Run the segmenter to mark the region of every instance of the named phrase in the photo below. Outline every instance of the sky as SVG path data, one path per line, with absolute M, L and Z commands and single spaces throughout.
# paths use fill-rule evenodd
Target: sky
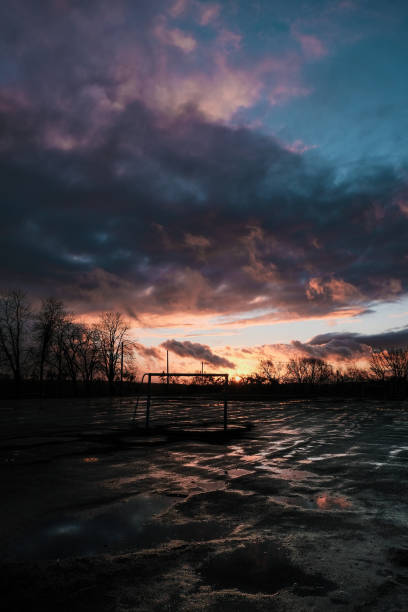
M 76 316 L 91 321 L 105 310 L 123 311 L 137 345 L 142 369 L 164 368 L 166 349 L 175 368 L 201 367 L 246 373 L 253 370 L 261 358 L 270 356 L 283 361 L 295 355 L 316 356 L 348 365 L 366 357 L 373 348 L 404 345 L 408 340 L 408 78 L 408 6 L 405 1 L 349 0 L 280 1 L 130 0 L 4 0 L 0 5 L 0 156 L 2 224 L 0 288 L 21 287 L 37 300 L 52 295 L 63 300 Z

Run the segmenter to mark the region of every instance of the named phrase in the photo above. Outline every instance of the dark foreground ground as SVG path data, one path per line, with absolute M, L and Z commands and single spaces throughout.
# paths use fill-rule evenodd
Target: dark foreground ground
M 333 611 L 388 611 L 408 609 L 408 403 L 301 401 L 232 404 L 230 419 L 242 429 L 234 428 L 226 437 L 209 423 L 221 419 L 220 407 L 209 408 L 205 401 L 179 405 L 174 398 L 152 406 L 152 431 L 148 436 L 141 430 L 142 414 L 137 415 L 135 428 L 131 421 L 134 400 L 50 400 L 40 403 L 9 402 L 0 406 L 1 546 L 0 588 L 2 610 L 193 611 Z M 208 419 L 204 433 L 196 426 Z

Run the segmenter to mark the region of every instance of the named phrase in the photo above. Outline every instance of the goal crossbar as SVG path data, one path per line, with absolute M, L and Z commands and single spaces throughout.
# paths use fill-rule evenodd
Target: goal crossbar
M 189 377 L 206 378 L 211 377 L 220 378 L 224 378 L 224 430 L 227 430 L 228 426 L 228 401 L 227 397 L 229 374 L 223 373 L 189 373 L 181 372 L 183 373 L 160 372 L 161 373 L 153 372 L 148 372 L 142 375 L 142 384 L 145 377 L 148 377 L 148 386 L 146 404 L 146 409 L 145 426 L 147 430 L 149 427 L 151 399 L 152 394 L 151 391 L 151 382 L 153 377 L 167 378 L 167 382 L 172 377 Z

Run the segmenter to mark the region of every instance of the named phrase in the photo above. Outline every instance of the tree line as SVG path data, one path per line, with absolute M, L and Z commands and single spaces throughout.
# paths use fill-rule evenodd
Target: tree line
M 61 301 L 52 297 L 45 299 L 35 308 L 26 293 L 20 290 L 11 290 L 0 295 L 0 380 L 4 389 L 13 380 L 14 393 L 19 396 L 23 382 L 29 381 L 40 395 L 50 391 L 59 394 L 68 385 L 75 395 L 80 390 L 90 393 L 97 383 L 104 383 L 103 391 L 112 394 L 120 388 L 119 382 L 132 383 L 136 381 L 137 368 L 133 344 L 129 336 L 129 325 L 120 312 L 103 312 L 94 323 L 90 324 L 76 320 Z M 375 384 L 388 388 L 393 385 L 406 396 L 408 384 L 408 348 L 386 348 L 371 352 L 366 369 L 353 366 L 340 370 L 322 359 L 311 357 L 293 357 L 285 364 L 269 358 L 262 359 L 255 373 L 240 377 L 239 387 L 254 388 L 260 385 L 311 388 L 326 386 L 339 387 Z M 197 379 L 192 381 L 193 386 L 212 385 L 221 381 L 203 380 L 198 371 Z M 172 378 L 172 382 L 182 384 Z M 166 382 L 165 373 L 162 382 Z
M 27 295 L 22 290 L 11 290 L 0 295 L 0 376 L 3 381 L 13 380 L 15 393 L 19 395 L 23 380 L 35 381 L 41 394 L 52 381 L 58 390 L 64 382 L 69 381 L 75 392 L 80 382 L 87 392 L 97 380 L 106 382 L 110 393 L 115 392 L 115 384 L 119 380 L 134 381 L 136 372 L 134 353 L 128 333 L 129 326 L 121 313 L 109 311 L 101 314 L 95 323 L 89 324 L 75 320 L 73 314 L 68 312 L 63 302 L 52 297 L 43 300 L 36 310 Z
M 344 383 L 383 382 L 406 383 L 408 379 L 408 349 L 404 348 L 383 349 L 374 351 L 370 354 L 367 367 L 363 368 L 353 365 L 343 369 L 336 369 L 323 359 L 312 357 L 293 357 L 286 363 L 279 362 L 269 358 L 261 360 L 256 372 L 248 377 L 242 382 L 255 383 L 278 384 L 291 383 L 313 385 L 317 385 L 334 383 L 339 384 Z

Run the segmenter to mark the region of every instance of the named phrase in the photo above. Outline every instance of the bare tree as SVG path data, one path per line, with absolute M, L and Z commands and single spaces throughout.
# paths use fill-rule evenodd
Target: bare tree
M 245 375 L 241 377 L 241 384 L 244 385 L 260 385 L 265 383 L 265 377 L 261 376 L 258 372 L 254 372 L 250 374 L 245 376 Z
M 73 353 L 77 352 L 74 339 L 77 335 L 77 325 L 73 319 L 73 315 L 65 312 L 64 316 L 58 317 L 55 322 L 53 337 L 49 350 L 48 364 L 48 368 L 47 372 L 50 377 L 55 378 L 60 386 L 63 380 L 68 378 L 76 382 L 78 368 L 74 366 L 73 360 Z
M 46 364 L 49 359 L 52 343 L 55 341 L 56 335 L 61 326 L 66 319 L 67 315 L 62 302 L 51 297 L 43 300 L 40 310 L 35 317 L 33 330 L 34 334 L 34 339 L 38 347 L 39 371 L 40 389 L 42 394 L 43 387 L 44 371 Z
M 77 357 L 78 367 L 81 373 L 81 377 L 85 384 L 86 389 L 89 390 L 96 374 L 101 368 L 101 358 L 100 349 L 101 345 L 100 338 L 100 334 L 98 330 L 85 324 L 78 324 L 78 335 L 79 341 L 77 353 Z
M 360 368 L 356 365 L 352 363 L 345 371 L 343 377 L 343 381 L 351 382 L 356 383 L 366 382 L 369 378 L 368 372 L 364 369 Z
M 77 387 L 77 382 L 80 372 L 79 358 L 81 346 L 81 334 L 82 332 L 81 325 L 73 321 L 66 321 L 64 327 L 64 333 L 62 339 L 62 348 L 65 367 L 68 375 L 72 382 L 75 392 Z
M 400 348 L 396 349 L 385 349 L 381 351 L 372 353 L 370 359 L 370 369 L 376 379 L 383 381 L 387 378 L 391 378 L 398 381 L 408 380 L 408 350 Z
M 376 380 L 384 381 L 386 377 L 388 369 L 388 367 L 383 350 L 378 352 L 373 352 L 370 357 L 369 364 L 369 368 L 372 374 Z
M 408 350 L 400 348 L 389 350 L 386 351 L 386 358 L 388 365 L 389 370 L 392 378 L 396 380 L 401 381 L 407 380 L 408 376 Z
M 321 384 L 328 381 L 332 376 L 332 367 L 321 359 L 310 357 L 299 357 L 297 358 L 292 358 L 287 365 L 286 376 L 287 380 L 291 382 L 313 384 Z
M 118 366 L 120 363 L 121 353 L 124 348 L 127 337 L 128 325 L 124 320 L 120 312 L 106 312 L 100 316 L 99 321 L 95 327 L 99 334 L 100 351 L 102 368 L 109 383 L 110 392 L 113 393 L 114 387 L 114 382 L 117 375 Z
M 25 293 L 19 290 L 12 290 L 0 296 L 0 349 L 2 360 L 9 368 L 13 376 L 15 382 L 16 394 L 19 393 L 22 376 L 22 371 L 25 360 L 27 356 L 27 332 L 31 319 L 31 306 Z
M 283 367 L 281 363 L 275 362 L 271 359 L 264 359 L 259 362 L 258 371 L 259 375 L 266 379 L 266 382 L 270 384 L 278 382 L 279 383 L 281 379 Z

